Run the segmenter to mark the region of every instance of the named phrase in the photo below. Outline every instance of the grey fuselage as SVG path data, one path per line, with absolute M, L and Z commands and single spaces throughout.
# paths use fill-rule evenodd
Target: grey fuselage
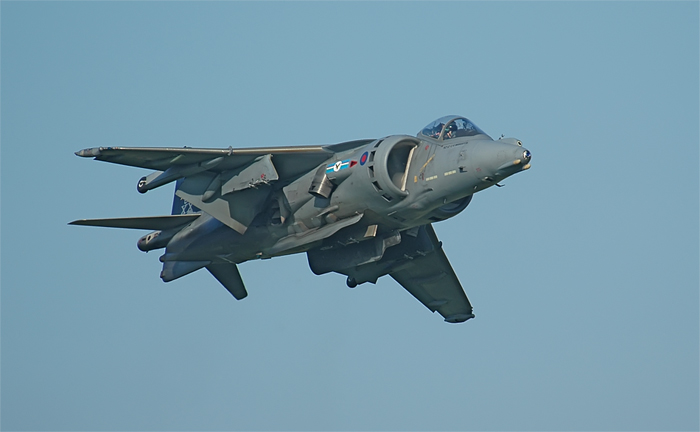
M 332 145 L 234 148 L 110 147 L 88 148 L 75 153 L 80 156 L 118 164 L 156 170 L 138 181 L 137 188 L 140 194 L 175 181 L 175 194 L 171 215 L 77 220 L 69 223 L 75 225 L 156 230 L 140 238 L 136 246 L 144 252 L 163 248 L 161 280 L 169 282 L 204 268 L 239 301 L 249 295 L 237 264 L 247 261 L 305 252 L 311 271 L 317 275 L 333 272 L 345 275 L 347 286 L 351 288 L 389 275 L 432 312 L 438 312 L 448 323 L 460 323 L 475 317 L 471 304 L 431 224 L 456 216 L 470 204 L 474 193 L 490 187 L 509 176 L 530 168 L 531 153 L 515 138 L 493 140 L 467 118 L 451 115 L 432 121 L 415 136 L 393 135 L 379 139 L 350 141 Z
M 529 168 L 530 153 L 514 138 L 494 140 L 487 135 L 481 134 L 444 140 L 431 138 L 421 134 L 417 136 L 393 135 L 346 150 L 341 149 L 320 168 L 295 178 L 269 185 L 270 191 L 264 207 L 242 235 L 205 213 L 190 225 L 176 233 L 168 243 L 162 261 L 201 261 L 239 263 L 253 259 L 262 259 L 306 251 L 326 245 L 357 243 L 368 237 L 385 236 L 449 218 L 464 210 L 474 193 L 492 186 L 511 175 Z M 328 230 L 315 239 L 309 232 L 320 232 Z M 320 182 L 327 188 L 313 188 Z M 366 235 L 372 229 L 380 231 Z

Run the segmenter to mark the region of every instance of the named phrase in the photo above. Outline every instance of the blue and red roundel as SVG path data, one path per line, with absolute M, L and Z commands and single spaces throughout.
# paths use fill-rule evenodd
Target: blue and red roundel
M 363 165 L 367 162 L 368 158 L 368 152 L 364 152 L 366 153 L 363 153 L 360 159 L 360 164 Z

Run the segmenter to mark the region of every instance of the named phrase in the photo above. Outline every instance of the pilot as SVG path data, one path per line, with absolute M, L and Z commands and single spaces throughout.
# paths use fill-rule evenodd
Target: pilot
M 447 128 L 443 137 L 443 139 L 450 139 L 456 137 L 457 127 L 455 123 L 456 122 L 452 122 Z
M 430 135 L 431 138 L 435 138 L 435 139 L 439 138 L 439 136 L 441 132 L 444 125 L 443 123 L 438 123 L 433 129 Z

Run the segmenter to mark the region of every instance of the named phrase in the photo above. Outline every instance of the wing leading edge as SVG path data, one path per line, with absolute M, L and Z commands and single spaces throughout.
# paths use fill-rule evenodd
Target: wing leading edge
M 75 225 L 104 227 L 134 229 L 159 230 L 163 230 L 175 228 L 182 226 L 191 222 L 198 218 L 201 214 L 183 214 L 181 215 L 155 216 L 118 218 L 95 219 L 83 219 L 70 222 L 69 225 Z
M 214 172 L 219 172 L 241 168 L 251 163 L 261 156 L 271 155 L 274 160 L 275 167 L 283 179 L 311 170 L 331 157 L 335 152 L 357 147 L 368 143 L 373 140 L 358 140 L 326 146 L 299 146 L 244 148 L 236 148 L 218 149 L 214 148 L 132 147 L 101 147 L 84 149 L 74 153 L 78 156 L 89 157 L 106 162 L 161 171 L 165 171 L 176 167 L 184 171 L 189 167 L 196 171 L 208 170 Z

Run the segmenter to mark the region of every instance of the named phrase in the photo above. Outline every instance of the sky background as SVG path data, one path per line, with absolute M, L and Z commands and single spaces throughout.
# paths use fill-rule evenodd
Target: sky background
M 412 2 L 408 3 L 82 2 L 1 2 L 1 425 L 2 430 L 697 430 L 699 426 L 699 9 L 698 2 Z M 388 276 L 350 291 L 341 275 L 313 276 L 303 254 L 240 265 L 250 296 L 239 303 L 205 271 L 165 284 L 160 279 L 159 251 L 144 255 L 135 244 L 144 231 L 68 226 L 73 219 L 169 214 L 173 186 L 138 195 L 135 183 L 148 171 L 77 158 L 72 152 L 98 146 L 242 147 L 323 144 L 415 132 L 447 113 L 467 116 L 491 136 L 517 136 L 533 154 L 532 169 L 478 194 L 465 212 L 434 227 L 476 311 L 476 319 L 452 326 L 430 312 Z

